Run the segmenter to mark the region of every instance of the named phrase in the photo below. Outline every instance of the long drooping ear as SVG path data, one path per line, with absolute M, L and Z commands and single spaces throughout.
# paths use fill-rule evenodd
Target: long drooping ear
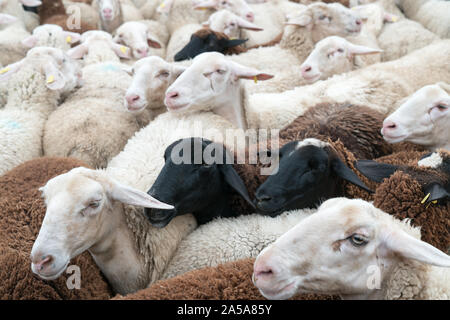
M 151 31 L 149 29 L 147 32 L 147 42 L 149 46 L 150 47 L 160 49 L 158 48 L 162 48 L 162 46 L 158 39 L 153 35 L 149 32 Z
M 313 23 L 313 17 L 311 11 L 307 9 L 304 9 L 304 10 L 295 14 L 290 15 L 286 16 L 287 20 L 285 23 L 287 25 L 297 25 L 302 27 L 306 27 L 307 26 L 311 27 Z
M 43 3 L 41 1 L 37 0 L 19 0 L 22 4 L 29 7 L 34 7 L 39 6 Z
M 79 33 L 73 32 L 64 31 L 63 34 L 67 43 L 72 44 L 74 44 L 80 41 L 81 39 L 81 35 Z
M 19 71 L 22 66 L 24 62 L 24 59 L 21 60 L 15 63 L 5 66 L 5 67 L 0 69 L 0 81 L 5 81 L 9 80 L 11 76 Z
M 131 59 L 131 51 L 129 47 L 117 44 L 118 43 L 111 42 L 110 44 L 112 49 L 116 54 L 118 57 L 126 59 Z
M 198 0 L 193 4 L 193 8 L 197 10 L 207 9 L 209 8 L 213 8 L 217 9 L 218 7 L 218 0 Z
M 85 44 L 81 44 L 67 51 L 68 56 L 74 59 L 79 59 L 83 58 L 86 53 L 87 55 L 88 50 L 88 46 Z
M 381 53 L 384 51 L 378 48 L 372 48 L 365 46 L 360 45 L 356 45 L 352 43 L 349 42 L 348 45 L 348 54 L 349 52 L 350 56 L 359 55 L 363 55 L 372 54 Z
M 268 80 L 274 77 L 275 76 L 265 73 L 264 73 L 256 69 L 244 66 L 239 64 L 232 61 L 229 61 L 231 70 L 235 75 L 236 77 L 240 79 L 261 80 Z
M 345 163 L 340 159 L 336 156 L 332 161 L 332 169 L 336 175 L 345 180 L 359 187 L 368 192 L 373 193 L 373 191 L 368 188 L 351 169 L 347 167 Z
M 113 183 L 112 190 L 108 190 L 112 199 L 119 201 L 126 204 L 150 208 L 165 209 L 170 210 L 175 208 L 171 205 L 166 204 L 152 197 L 146 193 L 141 191 L 124 185 L 114 181 Z
M 229 48 L 237 46 L 242 44 L 249 40 L 247 39 L 234 39 L 232 40 L 224 39 L 223 47 L 225 48 Z
M 365 177 L 378 183 L 382 182 L 383 179 L 388 177 L 392 175 L 396 171 L 400 168 L 393 165 L 383 163 L 379 163 L 375 161 L 371 160 L 358 160 L 356 163 L 356 167 Z
M 400 255 L 406 258 L 441 267 L 450 267 L 450 257 L 446 254 L 433 246 L 423 241 L 416 239 L 402 230 L 388 230 L 391 228 L 385 228 L 380 236 L 384 239 L 383 245 L 390 251 Z
M 46 85 L 49 89 L 54 90 L 59 90 L 63 88 L 65 86 L 66 82 L 65 76 L 58 69 L 52 62 L 48 61 L 43 66 L 43 70 L 45 74 L 46 78 Z
M 426 202 L 429 202 L 437 200 L 441 200 L 446 198 L 450 198 L 450 193 L 441 185 L 437 183 L 433 183 L 424 187 L 423 190 L 426 195 L 430 194 L 429 195 L 426 200 Z
M 239 28 L 245 29 L 253 31 L 263 31 L 263 28 L 261 28 L 245 19 L 241 17 L 237 17 L 237 20 Z
M 36 35 L 30 35 L 21 41 L 21 43 L 25 46 L 29 48 L 32 48 L 36 46 L 39 39 L 38 38 Z
M 15 22 L 19 19 L 14 16 L 8 14 L 0 13 L 0 25 L 5 24 L 10 24 Z
M 227 184 L 234 190 L 238 193 L 254 208 L 255 208 L 255 206 L 251 200 L 246 187 L 244 183 L 238 174 L 235 170 L 232 165 L 231 165 L 224 164 L 219 166 L 222 173 Z

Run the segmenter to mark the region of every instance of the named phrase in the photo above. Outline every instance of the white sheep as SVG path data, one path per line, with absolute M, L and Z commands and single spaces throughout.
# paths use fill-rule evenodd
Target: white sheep
M 81 37 L 81 44 L 67 51 L 68 55 L 75 59 L 79 59 L 83 58 L 84 65 L 94 64 L 104 62 L 113 62 L 120 63 L 120 58 L 127 59 L 131 59 L 131 55 L 132 53 L 130 48 L 123 45 L 118 44 L 113 41 L 113 37 L 109 33 L 99 30 L 84 32 Z
M 206 52 L 195 57 L 191 66 L 183 72 L 167 90 L 164 102 L 170 112 L 179 114 L 200 111 L 211 111 L 222 116 L 229 121 L 235 126 L 242 129 L 247 129 L 247 123 L 245 117 L 245 106 L 243 103 L 243 89 L 241 86 L 240 79 L 254 80 L 267 80 L 273 77 L 272 75 L 258 71 L 257 69 L 247 67 L 234 62 L 226 58 L 223 54 L 216 52 Z
M 0 81 L 7 81 L 8 99 L 5 106 L 0 112 L 0 175 L 22 163 L 42 155 L 42 136 L 43 128 L 48 116 L 57 106 L 62 95 L 71 91 L 80 84 L 79 79 L 80 69 L 79 65 L 68 57 L 60 49 L 41 47 L 30 49 L 25 59 L 1 69 Z
M 304 209 L 287 212 L 275 217 L 263 216 L 258 214 L 246 215 L 233 218 L 217 218 L 210 222 L 199 227 L 182 240 L 172 259 L 164 272 L 162 279 L 174 277 L 192 270 L 210 266 L 216 266 L 223 263 L 248 258 L 254 258 L 266 247 L 272 243 L 283 234 L 293 227 L 303 219 L 316 211 L 316 209 Z
M 393 113 L 386 118 L 383 124 L 382 134 L 387 142 L 396 143 L 406 141 L 425 146 L 432 151 L 441 148 L 450 150 L 450 85 L 443 82 L 422 87 L 410 97 Z
M 316 44 L 314 49 L 303 63 L 301 67 L 302 75 L 306 82 L 307 83 L 312 83 L 318 80 L 324 80 L 334 75 L 343 73 L 360 68 L 359 61 L 357 60 L 357 56 L 380 53 L 382 50 L 354 44 L 341 37 L 335 36 L 331 36 L 321 40 Z
M 27 48 L 20 42 L 24 39 L 31 35 L 26 29 L 22 21 L 18 20 L 15 16 L 11 16 L 16 19 L 8 18 L 9 19 L 3 18 L 4 24 L 2 24 L 2 28 L 0 30 L 0 64 L 7 65 L 18 61 L 25 57 L 27 50 Z
M 81 40 L 81 36 L 79 33 L 71 32 L 63 30 L 60 26 L 51 24 L 46 24 L 38 26 L 34 29 L 31 35 L 22 40 L 22 44 L 29 48 L 37 47 L 42 46 L 46 46 L 60 49 L 66 51 L 70 49 L 72 44 L 76 43 Z
M 221 32 L 227 35 L 230 39 L 236 38 L 240 38 L 241 34 L 241 29 L 245 29 L 253 31 L 259 31 L 264 30 L 258 26 L 228 10 L 219 10 L 211 15 L 208 20 L 202 23 L 202 27 L 207 27 L 216 32 Z
M 415 51 L 397 60 L 372 65 L 358 70 L 335 76 L 324 81 L 319 81 L 311 85 L 300 87 L 280 93 L 259 93 L 248 95 L 245 99 L 246 117 L 250 128 L 283 128 L 305 112 L 308 108 L 324 101 L 341 103 L 346 102 L 358 105 L 364 105 L 384 113 L 392 112 L 397 108 L 401 100 L 413 93 L 421 87 L 450 78 L 450 65 L 447 58 L 450 54 L 450 40 L 444 40 Z
M 148 124 L 152 117 L 152 111 L 148 109 L 132 113 L 127 111 L 124 106 L 126 88 L 131 84 L 131 78 L 117 56 L 114 48 L 119 45 L 113 43 L 110 35 L 100 31 L 91 31 L 93 36 L 79 46 L 86 46 L 88 53 L 85 60 L 89 61 L 92 55 L 97 56 L 96 51 L 100 52 L 102 57 L 101 63 L 88 64 L 83 70 L 83 87 L 73 94 L 55 111 L 49 117 L 45 125 L 43 137 L 43 146 L 44 154 L 49 156 L 72 157 L 82 159 L 92 167 L 101 168 L 106 166 L 110 159 L 120 152 L 132 135 L 142 127 Z
M 399 6 L 405 13 L 408 18 L 415 20 L 423 25 L 428 29 L 442 38 L 450 38 L 450 2 L 446 1 L 438 0 L 397 0 Z
M 112 159 L 105 170 L 94 170 L 79 168 L 54 178 L 42 189 L 47 202 L 47 211 L 38 237 L 33 247 L 32 256 L 33 270 L 46 279 L 53 279 L 59 276 L 71 258 L 81 253 L 73 245 L 76 241 L 78 249 L 88 250 L 117 293 L 123 294 L 134 292 L 145 287 L 159 279 L 182 239 L 196 227 L 195 218 L 191 215 L 184 215 L 176 218 L 166 227 L 162 229 L 153 228 L 144 214 L 144 209 L 136 207 L 158 207 L 159 203 L 145 193 L 156 179 L 159 172 L 164 165 L 164 151 L 172 142 L 185 137 L 204 135 L 208 138 L 217 137 L 217 133 L 224 134 L 232 125 L 221 117 L 207 112 L 202 112 L 183 117 L 167 113 L 160 115 L 146 127 L 139 131 L 130 139 L 122 152 Z M 84 219 L 82 215 L 74 214 L 80 210 L 97 219 Z M 62 206 L 58 200 L 63 194 L 67 195 Z M 62 236 L 68 241 L 59 241 L 58 235 Z M 213 129 L 199 132 L 200 127 Z M 54 264 L 47 264 L 49 255 Z M 66 225 L 77 226 L 73 228 L 65 228 Z M 173 207 L 159 206 L 161 209 Z
M 166 47 L 168 40 L 168 32 L 164 24 L 152 20 L 144 20 L 140 21 L 132 21 L 124 23 L 116 30 L 114 38 L 115 42 L 131 48 L 134 58 L 137 60 L 148 56 L 155 55 L 162 57 L 166 57 Z
M 143 20 L 144 18 L 131 0 L 93 0 L 92 7 L 98 10 L 98 14 L 100 15 L 100 22 L 102 30 L 112 33 L 114 31 L 121 25 L 125 22 Z
M 301 65 L 314 48 L 315 43 L 328 36 L 335 35 L 341 36 L 346 38 L 358 34 L 361 30 L 361 21 L 358 15 L 353 11 L 337 3 L 332 4 L 314 3 L 302 9 L 290 14 L 280 44 L 270 47 L 265 47 L 252 49 L 237 55 L 232 55 L 230 58 L 234 61 L 247 66 L 257 68 L 263 68 L 269 72 L 277 75 L 273 79 L 263 84 L 249 83 L 246 87 L 247 92 L 280 92 L 291 89 L 304 84 L 304 80 L 301 74 Z
M 287 299 L 298 293 L 319 293 L 338 294 L 344 299 L 416 299 L 421 300 L 450 299 L 450 257 L 430 244 L 420 240 L 420 229 L 412 227 L 409 219 L 400 221 L 369 203 L 359 199 L 334 198 L 324 202 L 315 214 L 309 216 L 287 232 L 271 245 L 263 250 L 254 263 L 253 282 L 267 299 Z
M 125 101 L 127 109 L 132 112 L 139 112 L 147 108 L 151 111 L 154 117 L 166 111 L 166 107 L 164 104 L 165 91 L 186 68 L 179 63 L 169 63 L 157 56 L 153 56 L 138 60 L 133 66 L 130 71 L 133 77 L 132 81 L 126 92 Z
M 35 13 L 25 11 L 22 5 L 30 6 L 31 7 L 35 7 L 41 5 L 41 1 L 35 0 L 0 0 L 0 13 L 9 14 L 16 17 L 25 25 L 27 30 L 31 32 L 33 29 L 39 25 L 39 18 Z

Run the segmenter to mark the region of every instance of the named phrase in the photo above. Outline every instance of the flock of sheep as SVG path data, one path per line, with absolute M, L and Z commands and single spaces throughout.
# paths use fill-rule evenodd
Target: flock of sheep
M 345 0 L 341 1 L 229 0 L 0 0 L 0 264 L 0 299 L 288 299 L 450 299 L 450 134 L 450 1 L 431 0 Z M 81 272 L 80 287 L 73 289 L 68 278 L 73 270 Z

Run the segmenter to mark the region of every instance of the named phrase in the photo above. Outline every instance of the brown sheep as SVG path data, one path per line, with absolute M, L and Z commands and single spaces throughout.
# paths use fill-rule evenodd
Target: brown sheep
M 427 158 L 429 152 L 403 152 L 376 159 L 377 164 L 372 162 L 357 162 L 357 168 L 374 180 L 380 182 L 373 197 L 374 205 L 384 211 L 391 214 L 400 219 L 410 218 L 413 225 L 421 227 L 422 239 L 445 252 L 450 248 L 450 157 L 450 152 L 443 149 Z M 442 163 L 434 167 L 427 167 L 427 159 L 434 159 L 442 159 Z M 424 160 L 420 161 L 424 156 Z
M 80 266 L 81 274 L 81 288 L 69 290 L 65 284 L 70 274 L 65 275 L 54 281 L 45 281 L 32 273 L 31 266 L 30 254 L 33 243 L 37 236 L 46 211 L 46 207 L 38 189 L 45 184 L 48 180 L 73 168 L 86 165 L 79 160 L 68 158 L 39 158 L 27 162 L 13 169 L 0 177 L 0 262 L 2 266 L 0 270 L 0 299 L 107 299 L 111 297 L 112 291 L 90 255 L 86 252 L 71 261 L 71 265 Z
M 40 19 L 41 24 L 53 24 L 58 25 L 67 31 L 75 32 L 79 33 L 83 33 L 90 30 L 94 30 L 98 29 L 97 25 L 89 23 L 81 19 L 79 28 L 75 27 L 71 28 L 68 27 L 67 22 L 69 20 L 69 16 L 66 12 L 66 9 L 62 1 L 63 0 L 42 0 L 42 5 L 39 7 L 38 12 Z M 82 2 L 86 3 L 86 1 L 72 1 L 75 2 Z
M 147 288 L 126 296 L 117 295 L 113 300 L 192 300 L 196 299 L 211 300 L 264 300 L 265 298 L 260 294 L 258 289 L 253 284 L 251 278 L 252 278 L 254 259 L 246 259 L 237 261 L 230 262 L 214 267 L 208 267 L 201 269 L 191 271 L 179 276 L 165 280 L 159 281 Z M 293 300 L 321 300 L 340 299 L 334 296 L 310 294 L 301 294 L 293 298 Z

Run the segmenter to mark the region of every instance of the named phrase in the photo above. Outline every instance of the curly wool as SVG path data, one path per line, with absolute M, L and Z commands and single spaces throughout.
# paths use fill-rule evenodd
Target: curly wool
M 364 106 L 353 105 L 349 103 L 320 103 L 307 111 L 296 119 L 289 125 L 280 131 L 280 138 L 291 141 L 298 140 L 302 140 L 306 138 L 316 138 L 320 140 L 325 140 L 329 138 L 333 141 L 340 139 L 345 145 L 354 155 L 357 159 L 371 159 L 392 153 L 392 147 L 383 138 L 380 132 L 384 118 L 384 114 Z
M 45 281 L 34 275 L 31 270 L 29 257 L 33 243 L 37 236 L 46 211 L 46 207 L 38 188 L 44 185 L 50 179 L 60 174 L 67 172 L 73 168 L 87 165 L 78 160 L 67 158 L 39 158 L 27 162 L 17 167 L 0 177 L 0 262 L 2 266 L 0 270 L 0 299 L 108 299 L 113 293 L 90 255 L 86 252 L 71 261 L 69 265 L 75 265 L 81 268 L 81 289 L 69 290 L 66 284 L 67 278 L 71 275 L 64 273 L 59 279 L 52 281 Z
M 126 296 L 117 295 L 114 300 L 187 300 L 261 300 L 265 299 L 251 281 L 253 270 L 254 259 L 246 259 L 222 264 L 216 267 L 208 267 L 190 272 L 170 279 L 158 281 L 148 288 Z M 320 295 L 312 294 L 302 294 L 294 297 L 293 300 L 338 300 L 339 298 L 335 296 Z

